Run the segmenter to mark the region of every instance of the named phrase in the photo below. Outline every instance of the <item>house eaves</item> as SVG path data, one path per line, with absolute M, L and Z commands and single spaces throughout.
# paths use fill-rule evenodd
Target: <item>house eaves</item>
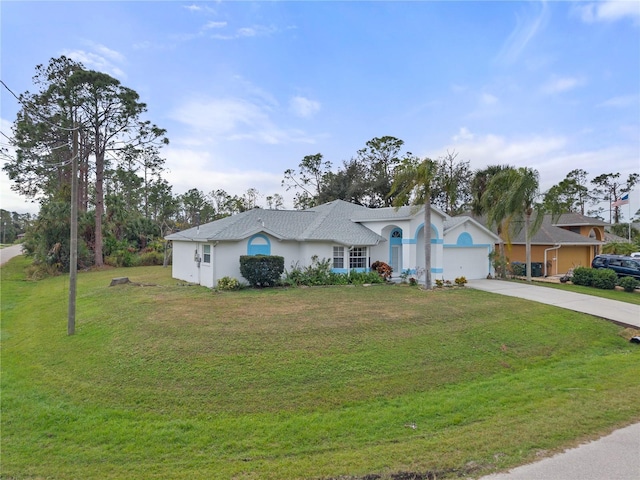
M 471 217 L 467 216 L 458 216 L 456 217 L 449 217 L 444 223 L 444 230 L 443 235 L 445 235 L 452 230 L 463 224 L 468 223 L 475 225 L 478 228 L 484 231 L 494 239 L 498 244 L 501 240 L 500 237 L 495 233 Z

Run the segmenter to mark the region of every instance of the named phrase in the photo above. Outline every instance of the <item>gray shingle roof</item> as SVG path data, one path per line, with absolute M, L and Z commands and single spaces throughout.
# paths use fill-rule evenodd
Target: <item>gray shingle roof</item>
M 565 214 L 561 214 L 559 218 L 553 223 L 556 226 L 608 226 L 609 222 L 605 222 L 597 218 L 590 217 L 577 213 L 567 213 Z
M 255 209 L 228 217 L 167 236 L 167 240 L 214 241 L 236 241 L 245 239 L 257 233 L 263 232 L 284 240 L 309 241 L 331 241 L 346 245 L 373 245 L 386 240 L 360 224 L 352 222 L 350 218 L 368 208 L 338 200 L 302 211 Z
M 602 245 L 604 242 L 575 233 L 558 226 L 558 219 L 554 220 L 551 215 L 545 215 L 539 229 L 533 236 L 531 240 L 531 244 L 544 245 L 562 244 L 565 245 Z M 600 220 L 587 217 L 577 214 L 564 214 L 569 216 L 565 217 L 564 221 L 590 221 L 587 225 L 599 225 Z M 525 244 L 525 233 L 522 227 L 518 232 L 512 233 L 510 240 L 512 244 Z M 474 217 L 479 223 L 486 226 L 486 218 L 482 218 Z M 563 226 L 577 226 L 583 224 L 563 224 Z M 498 233 L 495 227 L 491 229 L 494 233 Z M 563 216 L 559 218 L 562 220 Z M 577 215 L 578 217 L 572 216 Z

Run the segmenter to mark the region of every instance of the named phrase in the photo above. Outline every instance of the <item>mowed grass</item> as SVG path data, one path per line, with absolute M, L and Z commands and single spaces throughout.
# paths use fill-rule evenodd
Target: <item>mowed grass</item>
M 613 290 L 606 290 L 593 287 L 584 286 L 567 283 L 562 284 L 540 281 L 534 281 L 535 286 L 541 286 L 590 295 L 633 304 L 640 305 L 640 290 L 636 290 L 633 292 L 626 292 L 619 287 Z
M 66 336 L 68 277 L 56 277 L 37 282 L 25 281 L 22 272 L 28 261 L 18 257 L 2 268 L 2 359 L 1 478 L 100 479 L 274 479 L 358 477 L 399 472 L 436 473 L 438 478 L 474 477 L 516 465 L 640 420 L 640 349 L 622 336 L 620 327 L 592 317 L 518 299 L 466 289 L 427 292 L 404 286 L 345 287 L 253 290 L 217 293 L 170 279 L 170 269 L 152 267 L 82 273 L 79 277 L 76 336 Z M 120 276 L 157 286 L 108 286 L 111 278 Z

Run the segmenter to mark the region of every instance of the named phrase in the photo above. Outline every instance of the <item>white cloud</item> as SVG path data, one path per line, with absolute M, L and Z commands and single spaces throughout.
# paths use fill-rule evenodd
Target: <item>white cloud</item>
M 575 7 L 581 19 L 586 23 L 603 22 L 612 22 L 628 18 L 633 19 L 637 24 L 640 20 L 640 3 L 636 0 L 608 0 L 603 2 L 591 3 Z
M 207 194 L 214 190 L 221 189 L 225 190 L 228 194 L 241 196 L 250 188 L 256 188 L 262 196 L 280 192 L 285 198 L 285 207 L 292 208 L 293 203 L 291 195 L 284 193 L 281 186 L 282 174 L 278 174 L 254 169 L 249 170 L 227 165 L 229 162 L 221 158 L 210 149 L 206 151 L 191 149 L 182 149 L 169 146 L 165 151 L 166 163 L 168 170 L 166 177 L 168 181 L 172 186 L 174 194 L 181 194 L 193 188 L 200 190 Z
M 555 77 L 541 87 L 541 91 L 546 94 L 553 94 L 565 92 L 573 89 L 583 85 L 585 82 L 583 79 L 575 77 Z
M 298 117 L 307 118 L 312 116 L 320 110 L 321 106 L 319 102 L 300 96 L 295 96 L 290 100 L 289 107 L 291 112 Z
M 307 143 L 315 143 L 315 139 L 300 130 L 282 128 L 277 126 L 272 119 L 269 107 L 243 98 L 198 98 L 185 103 L 174 111 L 172 117 L 176 120 L 195 129 L 205 138 L 213 142 L 242 140 L 268 144 Z
M 223 28 L 227 26 L 227 22 L 223 21 L 210 21 L 202 28 L 205 29 L 214 29 Z
M 588 172 L 591 178 L 609 171 L 618 171 L 623 179 L 638 170 L 637 150 L 636 146 L 617 146 L 584 151 L 579 136 L 574 141 L 559 135 L 531 135 L 515 138 L 492 134 L 476 134 L 463 126 L 452 138 L 451 142 L 436 151 L 428 152 L 426 156 L 437 159 L 450 151 L 456 151 L 462 160 L 470 160 L 474 169 L 481 169 L 491 165 L 510 165 L 516 167 L 528 167 L 536 169 L 540 175 L 540 191 L 545 191 L 565 178 L 567 173 L 577 168 L 581 168 Z
M 548 10 L 545 1 L 538 3 L 542 6 L 539 13 L 531 15 L 527 15 L 524 19 L 519 16 L 516 17 L 516 26 L 503 45 L 501 50 L 497 56 L 497 61 L 501 63 L 512 63 L 516 61 L 541 28 L 543 28 L 548 16 Z
M 81 50 L 67 50 L 62 53 L 68 57 L 83 64 L 87 68 L 109 74 L 115 77 L 126 78 L 126 74 L 116 63 L 123 63 L 126 57 L 118 52 L 99 44 L 90 43 L 90 45 L 96 52 Z
M 1 170 L 0 175 L 0 208 L 4 209 L 11 212 L 36 214 L 39 210 L 39 204 L 31 201 L 24 197 L 19 195 L 11 189 L 13 183 L 5 172 Z M 0 145 L 2 148 L 2 153 L 0 153 L 0 166 L 4 166 L 9 161 L 15 158 L 15 148 L 10 145 L 8 140 L 5 136 L 0 136 Z M 12 137 L 12 127 L 13 123 L 3 118 L 0 118 L 0 131 L 5 135 Z
M 194 4 L 190 4 L 192 5 L 186 5 L 182 7 L 189 11 L 194 13 L 198 12 L 202 12 L 208 14 L 216 14 L 215 10 L 210 7 L 209 6 L 200 4 L 201 5 Z
M 250 27 L 242 27 L 237 29 L 234 33 L 228 34 L 216 34 L 212 35 L 212 38 L 220 40 L 231 40 L 241 38 L 249 38 L 254 37 L 267 36 L 277 32 L 278 28 L 271 26 L 255 25 Z
M 480 98 L 480 101 L 482 105 L 489 106 L 498 103 L 498 98 L 493 95 L 487 93 L 483 93 Z
M 624 108 L 638 105 L 640 98 L 638 95 L 627 95 L 625 96 L 619 96 L 611 98 L 597 105 L 599 107 Z

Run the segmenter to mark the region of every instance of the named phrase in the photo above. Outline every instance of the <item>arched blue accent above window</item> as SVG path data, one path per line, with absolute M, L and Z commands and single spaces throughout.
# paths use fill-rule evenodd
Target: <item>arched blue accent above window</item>
M 434 225 L 435 224 L 431 224 L 432 234 L 432 243 L 434 243 L 434 240 L 441 238 L 437 229 Z M 421 230 L 422 230 L 424 226 L 424 222 L 417 227 L 415 235 L 415 239 L 417 240 L 419 235 L 421 234 Z
M 402 244 L 402 230 L 399 228 L 394 228 L 391 233 L 390 236 L 390 243 L 393 244 Z
M 271 247 L 269 239 L 265 235 L 261 234 L 256 234 L 249 239 L 247 247 L 247 255 L 270 255 Z
M 470 234 L 466 232 L 463 232 L 458 236 L 457 243 L 458 246 L 472 246 L 473 244 L 473 240 Z

